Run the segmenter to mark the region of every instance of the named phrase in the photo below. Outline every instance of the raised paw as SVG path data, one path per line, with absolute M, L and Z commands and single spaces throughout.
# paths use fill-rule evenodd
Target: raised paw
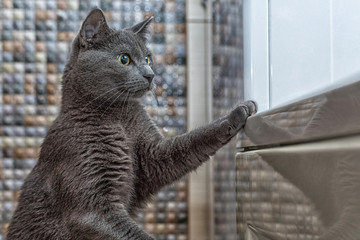
M 245 105 L 248 109 L 248 115 L 250 116 L 254 114 L 256 114 L 257 110 L 257 106 L 256 102 L 255 102 L 251 100 L 249 101 L 247 101 L 242 104 Z
M 231 112 L 228 119 L 230 125 L 229 128 L 229 134 L 233 135 L 237 133 L 244 125 L 248 117 L 256 113 L 257 109 L 256 103 L 253 101 L 247 101 L 245 102 L 237 105 Z

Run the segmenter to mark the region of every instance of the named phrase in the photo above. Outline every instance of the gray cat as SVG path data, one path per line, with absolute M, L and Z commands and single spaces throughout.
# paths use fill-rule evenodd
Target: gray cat
M 248 116 L 256 111 L 255 103 L 251 101 L 238 105 L 227 115 L 206 126 L 174 138 L 168 139 L 163 137 L 140 103 L 140 98 L 153 87 L 152 81 L 154 74 L 151 68 L 152 62 L 151 54 L 146 45 L 150 18 L 130 28 L 123 30 L 114 30 L 109 27 L 102 11 L 94 8 L 86 18 L 78 35 L 73 42 L 71 55 L 63 75 L 63 99 L 60 114 L 49 130 L 43 144 L 38 162 L 24 184 L 18 205 L 8 230 L 7 240 L 24 240 L 115 239 L 149 240 L 153 238 L 139 227 L 132 218 L 145 203 L 164 186 L 172 183 L 199 166 L 232 138 L 243 127 Z

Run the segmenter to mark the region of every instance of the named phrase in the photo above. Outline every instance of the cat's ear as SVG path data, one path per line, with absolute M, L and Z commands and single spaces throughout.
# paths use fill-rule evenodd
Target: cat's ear
M 129 30 L 133 31 L 133 32 L 141 37 L 144 41 L 148 41 L 150 37 L 150 32 L 149 25 L 153 19 L 155 17 L 151 16 L 150 17 L 143 21 L 133 26 L 128 29 Z
M 88 45 L 93 43 L 99 40 L 109 33 L 110 29 L 107 23 L 104 13 L 100 9 L 96 8 L 95 7 L 88 15 L 84 21 L 81 28 L 80 33 L 80 43 L 82 47 L 88 46 Z

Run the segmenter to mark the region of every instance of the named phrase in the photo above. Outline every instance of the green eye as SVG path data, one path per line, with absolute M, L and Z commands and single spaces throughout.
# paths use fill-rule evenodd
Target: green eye
M 150 65 L 152 61 L 150 56 L 146 56 L 148 57 L 145 57 L 145 60 L 148 65 Z
M 129 65 L 130 61 L 130 58 L 128 54 L 121 54 L 118 58 L 119 62 L 120 62 L 124 65 Z

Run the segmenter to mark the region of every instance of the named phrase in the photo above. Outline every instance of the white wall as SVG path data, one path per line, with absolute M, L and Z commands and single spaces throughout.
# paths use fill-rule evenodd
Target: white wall
M 246 98 L 258 100 L 261 110 L 278 106 L 308 94 L 345 81 L 350 76 L 360 72 L 360 0 L 244 0 L 244 18 L 245 84 L 247 91 Z M 263 59 L 259 62 L 268 61 L 266 66 L 259 69 L 253 67 L 259 65 L 256 59 Z M 259 42 L 259 36 L 266 36 L 266 43 Z M 253 50 L 267 48 L 267 53 L 263 51 Z M 260 79 L 256 77 L 260 74 L 264 75 Z M 266 99 L 264 92 L 270 96 Z M 257 95 L 261 91 L 261 96 Z M 254 36 L 258 36 L 257 40 Z

